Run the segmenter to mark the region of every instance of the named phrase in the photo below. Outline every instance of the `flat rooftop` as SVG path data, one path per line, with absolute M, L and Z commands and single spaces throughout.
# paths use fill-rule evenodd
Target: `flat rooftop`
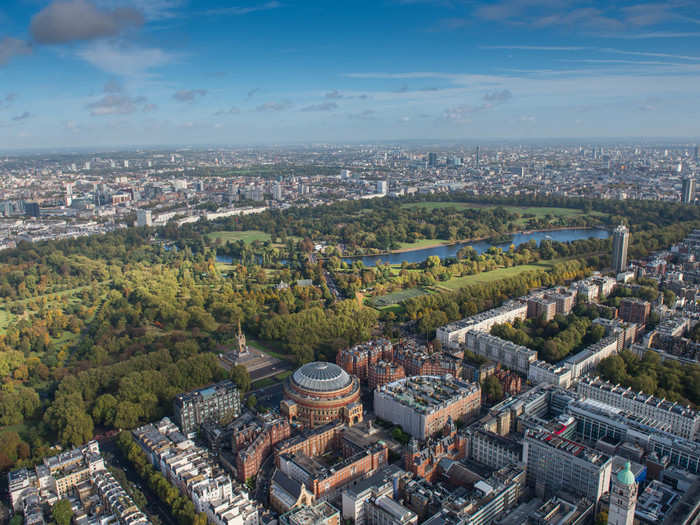
M 383 386 L 375 395 L 389 397 L 403 405 L 424 412 L 430 412 L 459 399 L 474 393 L 479 390 L 479 386 L 474 383 L 456 379 L 451 376 L 414 376 L 396 381 Z

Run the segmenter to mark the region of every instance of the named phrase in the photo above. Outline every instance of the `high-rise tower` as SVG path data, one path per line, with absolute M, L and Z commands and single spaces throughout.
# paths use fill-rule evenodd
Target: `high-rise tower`
M 613 232 L 612 266 L 616 274 L 627 270 L 627 256 L 629 241 L 629 231 L 627 227 L 621 224 Z
M 612 478 L 610 492 L 610 500 L 608 516 L 608 525 L 633 525 L 636 505 L 637 501 L 637 485 L 634 474 L 631 471 L 631 463 L 627 461 L 624 468 L 616 476 Z
M 694 178 L 690 177 L 687 177 L 682 179 L 681 202 L 684 203 L 691 203 L 694 201 L 695 195 L 696 182 Z

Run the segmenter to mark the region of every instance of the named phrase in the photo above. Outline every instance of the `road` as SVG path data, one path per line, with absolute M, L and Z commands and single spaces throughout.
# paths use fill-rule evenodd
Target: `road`
M 256 482 L 255 493 L 254 495 L 255 499 L 267 506 L 268 502 L 270 484 L 272 473 L 274 469 L 274 454 L 270 454 L 261 465 L 257 475 Z
M 150 515 L 157 515 L 165 525 L 179 525 L 172 516 L 169 508 L 165 506 L 157 496 L 150 490 L 145 482 L 141 479 L 128 462 L 124 460 L 115 442 L 115 437 L 102 439 L 98 442 L 103 453 L 109 452 L 111 456 L 110 464 L 117 468 L 123 470 L 128 480 L 134 484 L 144 495 L 148 503 L 147 509 L 140 509 Z
M 337 300 L 341 300 L 343 297 L 334 280 L 331 275 L 328 271 L 323 271 L 326 279 L 326 283 L 330 291 L 334 295 Z
M 282 382 L 281 382 L 251 391 L 248 395 L 255 394 L 258 404 L 266 407 L 278 409 L 283 396 L 283 387 Z

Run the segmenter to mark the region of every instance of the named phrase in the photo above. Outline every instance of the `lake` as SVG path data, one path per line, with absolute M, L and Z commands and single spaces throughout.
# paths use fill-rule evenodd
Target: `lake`
M 608 238 L 611 234 L 605 229 L 579 229 L 574 228 L 552 231 L 536 231 L 528 233 L 518 233 L 513 235 L 510 242 L 502 243 L 491 243 L 487 241 L 466 242 L 412 250 L 399 253 L 390 253 L 379 255 L 348 258 L 343 259 L 349 263 L 360 259 L 366 267 L 375 266 L 379 259 L 383 263 L 400 264 L 404 261 L 411 263 L 422 262 L 429 256 L 436 255 L 442 259 L 454 257 L 460 249 L 466 246 L 471 246 L 479 253 L 483 253 L 494 245 L 508 251 L 511 244 L 518 246 L 534 239 L 539 245 L 542 240 L 547 239 L 560 242 L 567 242 L 591 238 L 602 239 Z

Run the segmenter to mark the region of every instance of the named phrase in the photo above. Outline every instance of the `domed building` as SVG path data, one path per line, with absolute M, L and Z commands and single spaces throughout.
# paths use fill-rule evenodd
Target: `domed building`
M 280 406 L 282 414 L 288 417 L 291 423 L 295 423 L 305 428 L 314 428 L 335 421 L 343 421 L 350 425 L 360 422 L 363 416 L 362 405 L 360 401 L 360 384 L 358 378 L 350 375 L 338 365 L 327 362 L 312 362 L 302 366 L 286 379 L 284 386 L 284 398 Z

